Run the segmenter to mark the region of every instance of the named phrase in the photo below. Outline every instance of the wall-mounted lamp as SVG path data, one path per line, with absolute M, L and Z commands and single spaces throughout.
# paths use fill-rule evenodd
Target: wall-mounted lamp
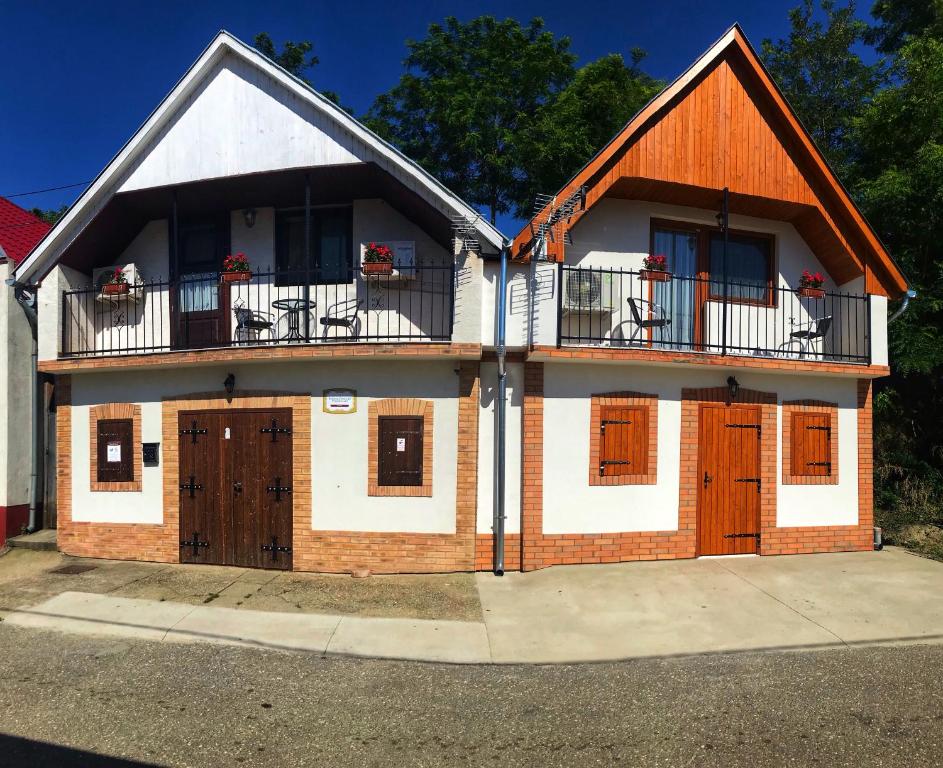
M 235 385 L 235 377 L 233 373 L 229 373 L 224 381 L 224 388 L 227 396 L 230 400 L 232 397 Z
M 739 384 L 736 378 L 732 376 L 729 376 L 726 381 L 728 389 L 729 396 L 731 401 L 734 401 L 736 399 L 739 389 Z
M 256 220 L 256 208 L 246 208 L 243 212 L 245 223 L 247 228 L 253 228 Z

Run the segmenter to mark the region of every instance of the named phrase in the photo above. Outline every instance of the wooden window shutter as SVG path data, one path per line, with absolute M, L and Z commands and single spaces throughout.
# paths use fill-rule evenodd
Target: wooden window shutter
M 112 419 L 97 421 L 97 482 L 129 482 L 134 480 L 133 441 L 133 419 Z
M 795 476 L 828 476 L 832 475 L 831 456 L 831 420 L 829 414 L 825 413 L 793 412 L 791 419 L 791 473 Z
M 648 474 L 648 408 L 643 406 L 600 406 L 600 437 L 599 474 L 604 477 Z
M 421 486 L 423 482 L 423 443 L 424 421 L 423 417 L 380 416 L 378 420 L 378 484 L 382 486 Z

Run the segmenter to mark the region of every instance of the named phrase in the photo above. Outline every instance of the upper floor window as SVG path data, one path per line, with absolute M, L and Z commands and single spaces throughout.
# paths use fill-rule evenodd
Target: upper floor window
M 772 241 L 771 237 L 747 235 L 739 233 L 729 233 L 728 238 L 726 274 L 727 278 L 727 297 L 732 300 L 767 305 L 772 303 L 773 271 L 773 256 Z M 723 262 L 724 246 L 723 233 L 710 232 L 709 269 L 711 285 L 711 298 L 723 298 L 724 270 Z
M 353 277 L 352 207 L 317 208 L 311 210 L 310 259 L 305 260 L 305 213 L 303 209 L 277 211 L 275 221 L 275 242 L 276 284 L 280 285 L 332 283 L 350 283 Z

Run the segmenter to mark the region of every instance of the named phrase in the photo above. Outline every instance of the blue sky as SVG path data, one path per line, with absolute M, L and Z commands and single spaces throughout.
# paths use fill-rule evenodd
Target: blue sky
M 655 76 L 671 80 L 737 20 L 757 48 L 764 37 L 783 37 L 788 31 L 787 11 L 800 0 L 727 0 L 716 2 L 681 0 L 531 2 L 386 2 L 370 0 L 347 2 L 243 0 L 146 3 L 120 2 L 21 2 L 0 0 L 6 74 L 0 83 L 0 196 L 91 180 L 125 142 L 221 27 L 250 42 L 257 32 L 267 31 L 279 46 L 285 39 L 311 39 L 321 62 L 312 76 L 317 87 L 334 90 L 360 115 L 376 96 L 393 85 L 401 73 L 406 39 L 422 37 L 429 23 L 451 14 L 465 19 L 484 14 L 522 19 L 543 16 L 549 30 L 572 37 L 572 49 L 584 62 L 614 51 L 625 54 L 636 45 L 650 52 L 644 67 Z M 20 205 L 50 207 L 72 202 L 82 189 L 78 188 L 15 199 Z M 499 223 L 510 234 L 515 223 L 507 218 Z

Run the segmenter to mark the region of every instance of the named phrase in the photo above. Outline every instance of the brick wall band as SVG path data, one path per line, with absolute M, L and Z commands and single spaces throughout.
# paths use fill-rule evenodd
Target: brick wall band
M 57 477 L 59 493 L 59 547 L 63 552 L 81 556 L 179 563 L 179 490 L 178 415 L 181 410 L 224 410 L 244 408 L 292 408 L 293 417 L 293 466 L 295 491 L 292 498 L 293 520 L 293 570 L 342 573 L 364 567 L 378 573 L 471 571 L 475 568 L 476 536 L 479 367 L 477 361 L 461 361 L 458 379 L 458 438 L 456 474 L 456 534 L 372 533 L 312 530 L 311 443 L 311 397 L 308 393 L 236 392 L 230 400 L 206 392 L 165 399 L 162 409 L 164 524 L 107 524 L 72 522 L 71 379 L 66 375 L 57 377 Z
M 727 387 L 688 389 L 682 391 L 679 522 L 677 531 L 632 532 L 597 534 L 543 534 L 543 362 L 525 362 L 522 422 L 522 514 L 520 543 L 509 537 L 506 547 L 509 552 L 520 552 L 521 570 L 528 571 L 556 564 L 617 562 L 631 560 L 687 558 L 696 556 L 699 419 L 700 405 L 728 401 Z M 857 526 L 819 526 L 796 528 L 777 528 L 777 493 L 764 493 L 760 511 L 761 541 L 759 551 L 763 555 L 856 550 L 871 548 L 873 517 L 871 422 L 871 379 L 861 379 L 858 383 L 858 411 L 859 519 Z M 777 488 L 777 394 L 741 389 L 736 403 L 759 405 L 761 413 L 761 477 L 766 488 Z M 491 535 L 479 535 L 477 565 L 481 570 L 490 567 Z

